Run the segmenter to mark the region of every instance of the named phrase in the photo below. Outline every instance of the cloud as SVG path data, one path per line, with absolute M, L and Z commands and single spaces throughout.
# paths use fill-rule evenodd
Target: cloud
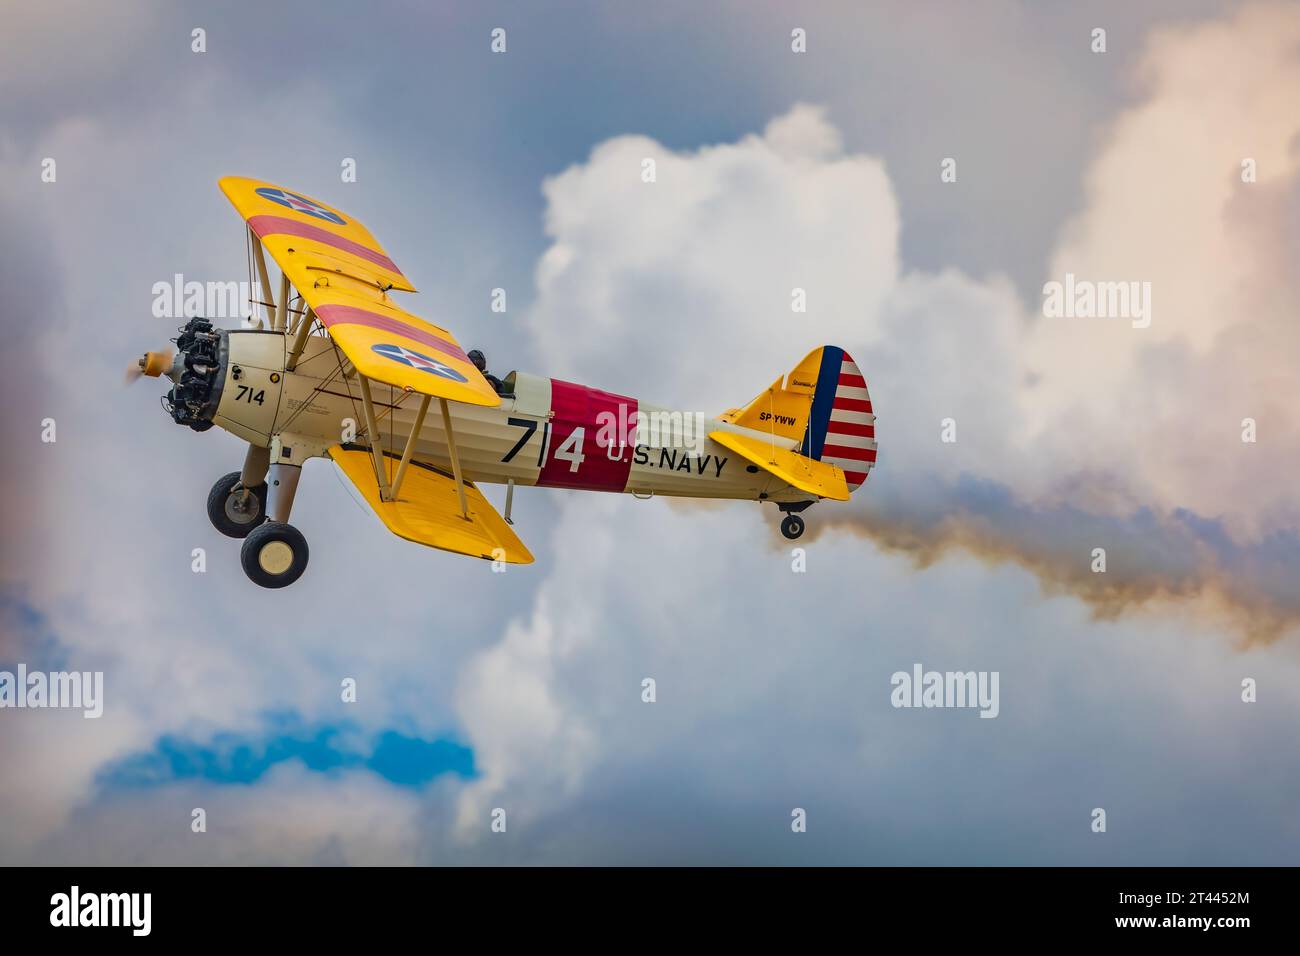
M 1037 444 L 1062 475 L 1089 469 L 1119 475 L 1146 503 L 1226 519 L 1236 537 L 1258 539 L 1281 524 L 1300 528 L 1300 506 L 1295 483 L 1277 479 L 1300 468 L 1300 423 L 1292 401 L 1300 351 L 1300 278 L 1294 268 L 1300 241 L 1293 224 L 1300 209 L 1300 118 L 1291 92 L 1300 87 L 1300 9 L 1293 4 L 1249 4 L 1223 20 L 1156 30 L 1137 65 L 1142 98 L 1114 119 L 1086 174 L 1085 205 L 1063 228 L 1046 278 L 1061 279 L 1067 271 L 1085 279 L 1150 281 L 1152 289 L 1152 325 L 1140 331 L 1121 323 L 1037 319 L 1025 341 L 1027 367 L 1040 379 L 1022 401 Z M 1258 443 L 1240 441 L 1243 418 L 1258 422 Z M 1242 182 L 1246 161 L 1254 162 L 1258 181 Z
M 750 397 L 828 336 L 854 339 L 897 280 L 898 209 L 882 164 L 872 157 L 843 154 L 836 129 L 812 106 L 800 106 L 772 121 L 763 135 L 680 154 L 642 136 L 619 137 L 597 146 L 588 161 L 546 181 L 546 230 L 552 241 L 535 271 L 539 295 L 528 316 L 541 368 L 655 401 L 680 403 L 717 413 Z M 809 315 L 805 322 L 791 322 L 792 289 L 809 289 Z M 656 182 L 640 179 L 643 159 L 656 161 Z
M 255 786 L 208 786 L 193 780 L 151 790 L 132 788 L 111 790 L 97 801 L 74 809 L 63 827 L 38 841 L 30 857 L 49 864 L 130 866 L 149 865 L 408 865 L 419 861 L 425 850 L 419 830 L 428 799 L 408 789 L 393 786 L 371 774 L 352 771 L 323 776 L 293 762 L 274 766 Z M 192 831 L 195 808 L 204 810 L 207 832 Z
M 1241 409 L 1276 409 L 1277 376 L 1297 354 L 1274 306 L 1294 296 L 1294 278 L 1244 253 L 1240 270 L 1216 268 L 1217 231 L 1230 220 L 1263 248 L 1285 239 L 1280 217 L 1245 222 L 1236 161 L 1204 162 L 1195 147 L 1221 118 L 1231 141 L 1245 137 L 1229 118 L 1236 97 L 1291 82 L 1296 14 L 1273 6 L 1203 28 L 1157 36 L 1142 67 L 1157 78 L 1144 101 L 1122 116 L 1095 158 L 1087 206 L 1063 233 L 1053 267 L 1092 277 L 1183 282 L 1183 295 L 1156 299 L 1155 333 L 1122 325 L 1052 325 L 1003 278 L 905 271 L 896 254 L 899 210 L 881 162 L 847 152 L 824 112 L 803 105 L 740 141 L 681 153 L 640 135 L 614 138 L 546 184 L 548 248 L 537 269 L 538 299 L 528 318 L 540 351 L 564 377 L 709 412 L 742 402 L 817 343 L 846 346 L 867 374 L 879 418 L 880 464 L 851 507 L 822 504 L 809 515 L 828 577 L 792 593 L 775 582 L 790 576 L 773 537 L 736 529 L 754 521 L 738 507 L 680 510 L 670 522 L 637 503 L 565 501 L 555 536 L 563 559 L 542 586 L 532 616 L 467 668 L 456 701 L 483 772 L 459 800 L 465 827 L 498 802 L 539 823 L 646 752 L 678 745 L 676 767 L 696 756 L 704 789 L 740 787 L 727 772 L 755 774 L 762 748 L 744 735 L 748 722 L 788 744 L 799 693 L 828 693 L 824 684 L 782 666 L 789 659 L 856 661 L 840 642 L 890 622 L 937 636 L 947 651 L 1006 661 L 1032 645 L 1038 679 L 1069 687 L 1077 712 L 1041 702 L 1053 725 L 1017 735 L 1016 766 L 1076 719 L 1089 748 L 1107 736 L 1101 702 L 1121 665 L 1109 656 L 1125 641 L 1143 642 L 1141 671 L 1183 684 L 1151 693 L 1188 694 L 1187 715 L 1223 675 L 1245 667 L 1238 648 L 1275 640 L 1298 623 L 1296 490 L 1268 469 L 1297 453 L 1287 424 L 1272 433 L 1264 455 L 1240 441 Z M 1177 67 L 1208 59 L 1222 44 L 1258 57 L 1248 84 L 1207 100 L 1182 94 Z M 686 642 L 707 661 L 672 670 L 685 706 L 637 718 L 639 679 L 663 672 Z M 1176 190 L 1199 188 L 1132 155 L 1155 142 L 1168 161 L 1191 153 L 1195 168 L 1222 181 L 1208 194 L 1193 192 L 1175 220 L 1160 217 Z M 1247 111 L 1272 161 L 1294 124 L 1270 95 Z M 847 547 L 847 531 L 914 558 L 922 570 L 900 578 L 886 560 Z M 890 745 L 856 722 L 844 730 L 876 772 L 888 774 Z M 1195 675 L 1174 664 L 1189 633 L 1216 634 L 1223 627 L 1238 639 L 1209 652 L 1198 646 Z M 1077 681 L 1064 677 L 1085 640 L 1109 663 Z M 946 625 L 879 596 L 893 587 L 900 602 L 930 603 L 941 593 Z M 1112 778 L 1106 787 L 1143 806 L 1158 788 Z M 688 719 L 711 735 L 698 741 L 681 725 L 658 736 L 641 722 Z M 1029 625 L 1020 617 L 1039 603 L 1021 588 L 1035 578 L 1050 612 Z M 875 649 L 900 660 L 921 653 L 892 633 Z M 1241 366 L 1216 372 L 1206 342 L 1240 357 Z M 1161 705 L 1123 693 L 1127 721 Z M 810 313 L 790 313 L 790 288 L 807 287 Z M 1160 257 L 1103 255 L 1113 242 L 1128 250 L 1160 249 Z M 941 443 L 940 421 L 957 418 L 959 442 Z M 1077 764 L 1067 770 L 1073 795 L 1089 790 Z M 1241 400 L 1227 409 L 1213 395 L 1221 381 Z M 1106 574 L 1092 573 L 1093 548 L 1109 549 Z M 1161 427 L 1172 431 L 1147 452 L 1140 443 Z M 656 160 L 656 182 L 640 180 L 643 159 Z M 1243 285 L 1256 291 L 1239 308 L 1227 309 Z M 1197 472 L 1223 499 L 1194 489 Z M 1199 286 L 1206 301 L 1180 318 Z M 1290 161 L 1274 167 L 1291 190 Z M 829 711 L 854 712 L 846 694 Z M 1135 170 L 1140 182 L 1109 190 Z M 994 634 L 974 622 L 998 620 Z
M 741 403 L 818 343 L 844 345 L 866 372 L 879 418 L 880 464 L 852 508 L 820 508 L 814 517 L 930 560 L 954 546 L 994 561 L 1013 560 L 1108 615 L 1151 606 L 1214 614 L 1249 639 L 1274 639 L 1300 622 L 1299 587 L 1288 569 L 1300 528 L 1300 495 L 1275 477 L 1300 468 L 1300 433 L 1281 389 L 1300 351 L 1297 280 L 1285 257 L 1267 252 L 1289 241 L 1285 218 L 1259 212 L 1254 194 L 1295 193 L 1300 152 L 1287 156 L 1300 125 L 1273 93 L 1300 83 L 1300 62 L 1288 54 L 1300 40 L 1300 10 L 1263 6 L 1221 22 L 1157 33 L 1140 62 L 1147 98 L 1120 115 L 1088 170 L 1087 206 L 1064 229 L 1051 269 L 1101 281 L 1151 281 L 1156 321 L 1144 330 L 1125 320 L 1046 319 L 1003 278 L 902 271 L 897 252 L 900 212 L 881 161 L 845 152 L 840 134 L 821 110 L 803 104 L 769 123 L 763 134 L 683 154 L 644 137 L 622 136 L 595 147 L 588 161 L 547 181 L 547 228 L 552 243 L 537 267 L 538 299 L 527 320 L 549 365 L 579 380 L 712 413 Z M 1186 74 L 1224 48 L 1254 65 L 1208 97 Z M 1257 184 L 1240 182 L 1240 156 L 1249 149 L 1270 172 Z M 1261 423 L 1258 443 L 1240 440 L 1247 416 Z M 807 290 L 809 312 L 791 313 L 794 288 Z M 957 443 L 940 442 L 940 422 L 957 421 Z M 1092 569 L 1095 548 L 1110 552 L 1104 577 Z M 656 162 L 655 182 L 640 177 L 646 159 Z

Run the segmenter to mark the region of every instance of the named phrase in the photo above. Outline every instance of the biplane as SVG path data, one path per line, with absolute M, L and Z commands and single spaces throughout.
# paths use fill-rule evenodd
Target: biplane
M 282 588 L 301 577 L 310 556 L 305 536 L 289 522 L 303 464 L 311 458 L 331 458 L 387 527 L 401 538 L 446 551 L 507 563 L 532 563 L 533 557 L 515 532 L 510 515 L 515 486 L 774 502 L 784 514 L 782 533 L 794 540 L 805 530 L 800 512 L 819 499 L 845 500 L 864 482 L 876 459 L 875 420 L 865 377 L 846 351 L 829 345 L 814 350 L 745 406 L 712 417 L 676 411 L 599 389 L 516 371 L 490 381 L 448 330 L 405 311 L 398 299 L 416 289 L 365 227 L 337 209 L 280 186 L 229 176 L 219 185 L 246 223 L 250 266 L 263 293 L 248 327 L 225 329 L 196 317 L 181 328 L 173 351 L 144 353 L 133 374 L 171 379 L 163 404 L 175 421 L 199 432 L 218 425 L 249 444 L 242 467 L 217 480 L 206 502 L 211 523 L 224 535 L 242 539 L 241 562 L 247 576 L 261 587 Z M 486 484 L 505 485 L 504 516 L 482 494 Z M 273 294 L 267 256 L 279 267 L 278 296 Z

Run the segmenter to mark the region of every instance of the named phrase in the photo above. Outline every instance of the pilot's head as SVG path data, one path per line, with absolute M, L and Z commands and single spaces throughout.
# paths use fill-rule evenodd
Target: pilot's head
M 484 354 L 479 349 L 474 349 L 469 352 L 467 356 L 470 361 L 482 374 L 486 369 L 486 362 Z

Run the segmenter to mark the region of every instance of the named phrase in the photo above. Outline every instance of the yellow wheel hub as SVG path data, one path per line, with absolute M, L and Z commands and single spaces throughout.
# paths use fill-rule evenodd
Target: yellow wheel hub
M 283 541 L 271 541 L 262 547 L 258 554 L 258 563 L 262 570 L 269 574 L 279 575 L 288 571 L 292 564 L 294 555 L 291 547 Z

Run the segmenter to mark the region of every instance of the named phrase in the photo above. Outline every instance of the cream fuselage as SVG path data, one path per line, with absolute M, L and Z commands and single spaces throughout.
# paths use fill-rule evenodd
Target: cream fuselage
M 675 496 L 799 502 L 811 498 L 707 438 L 709 432 L 721 430 L 767 438 L 766 434 L 694 413 L 674 412 L 626 397 L 543 377 L 518 373 L 513 376 L 513 394 L 504 395 L 496 408 L 449 403 L 455 443 L 465 478 L 476 483 L 500 483 Z M 303 449 L 295 458 L 322 455 L 332 445 L 351 442 L 369 445 L 358 382 L 340 373 L 341 356 L 325 336 L 310 336 L 293 372 L 284 369 L 292 341 L 280 332 L 232 329 L 228 334 L 229 356 L 214 423 L 256 446 L 271 446 L 274 440 Z M 371 384 L 382 448 L 400 456 L 417 416 L 421 397 L 375 382 Z M 440 408 L 434 401 L 416 439 L 413 458 L 450 472 L 451 460 Z

